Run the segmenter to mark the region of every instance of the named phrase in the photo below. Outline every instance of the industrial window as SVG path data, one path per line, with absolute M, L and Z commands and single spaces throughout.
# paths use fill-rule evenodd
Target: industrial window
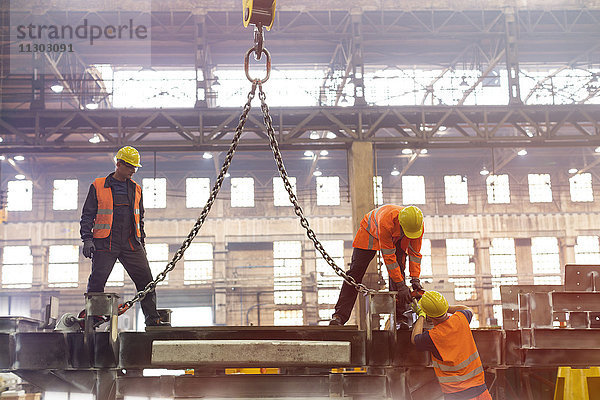
M 149 263 L 153 278 L 156 278 L 158 274 L 164 270 L 169 260 L 169 251 L 167 243 L 156 243 L 154 244 L 146 244 L 145 246 Z M 166 285 L 168 282 L 168 274 L 167 277 L 158 285 Z
M 78 207 L 78 179 L 68 179 L 66 180 L 54 180 L 53 199 L 53 210 L 76 210 Z
M 7 211 L 32 211 L 32 187 L 33 185 L 31 180 L 21 180 L 19 181 L 9 181 L 7 185 Z
M 335 304 L 338 298 L 339 292 L 343 283 L 343 279 L 336 274 L 332 268 L 323 258 L 319 252 L 315 249 L 318 294 L 318 304 Z M 344 240 L 325 240 L 321 242 L 326 251 L 333 259 L 337 266 L 345 270 L 344 265 Z
M 463 175 L 450 175 L 448 176 L 444 176 L 446 204 L 468 204 L 468 192 L 467 177 Z
M 209 282 L 213 277 L 213 247 L 211 243 L 192 243 L 184 254 L 184 285 L 195 284 L 204 284 Z
M 497 321 L 497 325 L 501 327 L 503 326 L 503 322 L 502 305 L 500 304 L 496 304 L 498 305 L 493 305 L 493 313 L 494 317 Z
M 559 285 L 561 278 L 559 274 L 561 274 L 559 256 L 559 250 L 557 238 L 553 237 L 533 237 L 531 240 L 531 246 L 533 270 L 534 275 L 548 275 L 557 274 Z M 534 277 L 534 284 L 542 284 L 536 282 L 544 282 L 548 281 L 557 282 L 555 277 Z
M 528 174 L 529 193 L 530 201 L 531 203 L 552 202 L 552 197 L 551 180 L 549 174 Z
M 255 203 L 254 198 L 254 179 L 250 177 L 246 177 L 242 178 L 231 178 L 231 207 L 254 207 Z
M 33 259 L 30 247 L 28 246 L 6 246 L 3 250 L 2 283 L 2 288 L 29 288 L 32 286 L 33 278 Z
M 303 317 L 303 310 L 274 310 L 274 325 L 279 326 L 300 326 L 304 324 Z
M 118 261 L 117 261 L 114 266 L 109 276 L 107 281 L 106 286 L 116 287 L 120 286 L 124 286 L 124 268 L 122 264 Z
M 375 176 L 374 178 L 373 176 L 374 196 L 374 204 L 377 206 L 383 205 L 383 193 L 382 180 L 382 176 Z
M 432 272 L 431 249 L 431 243 L 430 239 L 422 239 L 422 244 L 420 252 L 422 256 L 421 265 L 421 277 L 432 277 L 433 273 Z
M 274 300 L 275 304 L 302 304 L 302 293 L 301 274 L 302 272 L 301 241 L 274 241 L 273 246 L 274 270 Z
M 515 276 L 500 276 L 498 277 L 492 277 L 492 296 L 493 300 L 501 300 L 501 296 L 500 287 L 502 285 L 518 285 L 518 278 Z
M 186 208 L 200 208 L 204 207 L 209 197 L 211 188 L 210 187 L 210 178 L 186 178 Z
M 425 187 L 424 176 L 408 176 L 404 175 L 406 176 L 402 176 L 402 192 L 403 204 L 407 205 L 416 204 L 425 204 L 426 200 L 425 195 Z
M 577 236 L 577 242 L 574 248 L 575 252 L 575 262 L 578 264 L 598 264 L 600 260 L 600 244 L 598 236 Z
M 166 208 L 166 178 L 145 178 L 142 180 L 143 186 L 143 204 L 144 208 Z
M 594 200 L 592 184 L 592 177 L 591 173 L 582 173 L 573 176 L 569 179 L 570 185 L 570 189 L 571 201 L 576 202 L 591 202 Z
M 502 175 L 489 175 L 486 180 L 488 203 L 495 204 L 510 203 L 510 191 L 509 180 L 508 175 L 504 174 Z
M 475 275 L 475 266 L 473 261 L 474 251 L 473 239 L 446 239 L 447 257 L 447 263 L 448 273 L 450 276 L 459 275 Z
M 514 239 L 510 238 L 492 238 L 489 251 L 490 255 L 490 263 L 492 278 L 492 292 L 493 300 L 500 300 L 500 285 L 514 285 L 518 284 L 517 273 L 516 256 Z
M 49 247 L 48 285 L 50 287 L 77 287 L 79 278 L 78 276 L 79 272 L 79 246 L 73 245 L 53 245 Z
M 476 300 L 475 282 L 475 278 L 464 278 L 450 278 L 447 279 L 455 285 L 455 300 L 459 301 L 468 300 Z
M 290 202 L 289 195 L 284 185 L 282 177 L 273 177 L 273 186 L 274 202 L 274 206 L 292 206 L 292 203 Z M 295 195 L 297 194 L 296 187 L 296 177 L 288 177 L 289 182 Z
M 328 177 L 316 177 L 317 193 L 317 205 L 340 205 L 340 197 L 339 176 L 330 176 Z
M 561 277 L 560 275 L 554 275 L 552 276 L 534 276 L 534 285 L 560 285 L 562 284 Z

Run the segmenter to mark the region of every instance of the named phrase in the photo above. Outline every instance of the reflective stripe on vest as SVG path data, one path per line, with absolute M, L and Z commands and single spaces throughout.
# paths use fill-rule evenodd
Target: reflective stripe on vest
M 463 382 L 468 380 L 478 375 L 483 373 L 483 368 L 484 367 L 480 366 L 474 370 L 470 372 L 463 375 L 451 376 L 443 376 L 445 377 L 438 376 L 438 379 L 440 383 Z
M 456 365 L 452 366 L 441 364 L 434 360 L 432 360 L 432 365 L 437 368 L 438 368 L 443 371 L 457 371 L 462 369 L 468 366 L 472 361 L 476 360 L 479 356 L 478 351 L 476 351 L 464 361 Z

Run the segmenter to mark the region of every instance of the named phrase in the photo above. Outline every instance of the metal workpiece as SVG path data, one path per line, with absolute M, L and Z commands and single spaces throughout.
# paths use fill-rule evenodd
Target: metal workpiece
M 24 317 L 16 317 L 0 316 L 0 333 L 32 332 L 36 332 L 40 329 L 41 321 L 35 319 Z

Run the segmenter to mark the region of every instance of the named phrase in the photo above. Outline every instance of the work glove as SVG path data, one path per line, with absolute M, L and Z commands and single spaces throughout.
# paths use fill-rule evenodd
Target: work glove
M 403 282 L 399 282 L 398 284 L 397 282 L 397 292 L 396 302 L 403 305 L 406 304 L 410 304 L 412 300 L 412 297 L 409 289 L 407 285 Z
M 420 282 L 420 280 L 419 278 L 413 277 L 410 281 L 411 285 L 413 290 L 420 291 L 424 291 L 424 290 Z
M 422 317 L 426 318 L 426 314 L 425 313 L 418 304 L 417 300 L 416 299 L 412 301 L 411 306 L 412 309 L 415 314 L 419 317 L 423 316 Z
M 85 240 L 84 242 L 83 249 L 83 253 L 84 257 L 88 258 L 92 258 L 92 253 L 96 250 L 93 240 Z

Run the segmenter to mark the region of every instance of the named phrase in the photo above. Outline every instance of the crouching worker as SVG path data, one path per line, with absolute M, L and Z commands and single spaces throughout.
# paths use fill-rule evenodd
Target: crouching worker
M 460 305 L 450 306 L 443 295 L 435 291 L 426 291 L 418 303 L 413 302 L 413 311 L 419 315 L 412 332 L 411 341 L 419 351 L 430 351 L 434 370 L 446 400 L 493 400 L 485 383 L 483 368 L 469 325 L 473 315 L 472 309 Z M 423 326 L 426 318 L 430 319 L 435 326 L 423 334 Z

